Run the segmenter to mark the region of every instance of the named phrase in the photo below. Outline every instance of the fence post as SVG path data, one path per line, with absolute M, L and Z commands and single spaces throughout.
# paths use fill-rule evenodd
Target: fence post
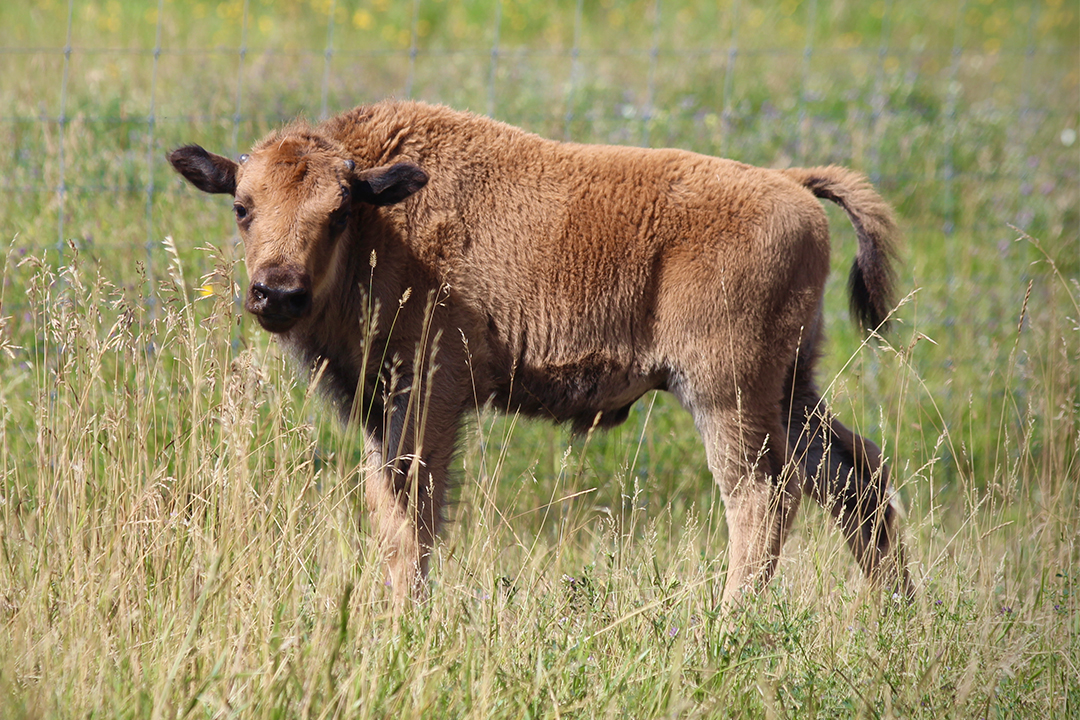
M 156 187 L 154 172 L 156 115 L 156 92 L 159 62 L 162 50 L 161 44 L 164 0 L 158 0 L 155 45 L 153 53 L 149 111 L 147 118 L 147 162 L 146 209 L 147 238 L 145 247 L 146 259 L 146 275 L 150 291 L 148 295 L 151 313 L 154 309 L 153 276 L 154 220 L 153 206 Z
M 244 0 L 241 34 L 241 43 L 238 53 L 236 97 L 235 110 L 233 118 L 233 134 L 231 150 L 234 156 L 238 151 L 239 127 L 241 120 L 243 77 L 243 68 L 247 52 L 247 32 L 249 12 L 249 0 Z
M 62 264 L 64 254 L 66 198 L 67 189 L 65 175 L 65 156 L 64 149 L 67 121 L 66 113 L 67 93 L 72 45 L 73 10 L 74 0 L 69 0 L 66 36 L 66 42 L 63 51 L 64 58 L 61 88 L 60 107 L 58 118 L 58 172 L 59 176 L 56 188 L 58 204 L 58 262 Z
M 333 35 L 335 20 L 336 3 L 335 0 L 331 0 L 328 14 L 326 47 L 324 53 L 324 67 L 321 92 L 320 122 L 328 117 L 328 89 L 331 63 L 333 55 Z

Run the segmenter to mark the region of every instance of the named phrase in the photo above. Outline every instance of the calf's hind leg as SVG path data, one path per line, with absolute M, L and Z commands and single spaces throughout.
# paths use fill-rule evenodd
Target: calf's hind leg
M 729 566 L 722 602 L 725 609 L 737 606 L 743 593 L 757 591 L 771 579 L 800 501 L 801 488 L 797 478 L 786 466 L 786 437 L 776 415 L 758 417 L 736 410 L 726 412 L 695 409 L 695 416 L 706 447 L 709 466 L 720 488 L 729 530 Z
M 906 565 L 906 555 L 901 536 L 899 509 L 891 499 L 888 466 L 882 461 L 880 449 L 872 442 L 853 432 L 832 416 L 813 384 L 812 376 L 814 359 L 812 349 L 793 365 L 786 393 L 791 402 L 783 417 L 792 454 L 804 472 L 804 490 L 830 512 L 840 527 L 851 551 L 867 577 L 874 583 L 910 598 L 914 596 L 914 589 Z

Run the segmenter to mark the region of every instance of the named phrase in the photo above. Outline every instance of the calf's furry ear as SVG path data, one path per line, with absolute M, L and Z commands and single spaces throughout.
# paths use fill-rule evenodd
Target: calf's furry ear
M 396 204 L 417 192 L 428 183 L 428 175 L 417 165 L 405 162 L 373 168 L 356 173 L 354 184 L 355 197 L 360 201 L 381 206 Z
M 167 159 L 176 171 L 196 187 L 206 193 L 219 193 L 235 195 L 237 163 L 230 159 L 208 152 L 198 145 L 188 145 L 169 152 Z

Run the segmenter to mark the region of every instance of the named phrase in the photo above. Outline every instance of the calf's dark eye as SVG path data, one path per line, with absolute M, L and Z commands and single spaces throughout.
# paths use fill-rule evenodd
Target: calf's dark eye
M 247 217 L 248 213 L 247 209 L 241 204 L 235 204 L 234 207 L 235 216 L 238 221 L 243 221 Z

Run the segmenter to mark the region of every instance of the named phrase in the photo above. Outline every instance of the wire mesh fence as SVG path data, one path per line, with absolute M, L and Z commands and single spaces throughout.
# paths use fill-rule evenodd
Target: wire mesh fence
M 3 234 L 31 248 L 53 243 L 62 254 L 68 241 L 129 254 L 141 246 L 152 270 L 162 237 L 179 232 L 229 232 L 219 219 L 176 219 L 197 208 L 162 159 L 168 148 L 188 141 L 234 155 L 262 133 L 299 115 L 314 119 L 388 96 L 417 98 L 481 112 L 551 137 L 577 141 L 679 147 L 765 165 L 842 163 L 865 171 L 899 209 L 909 232 L 1007 241 L 1016 227 L 1040 236 L 1059 253 L 1077 255 L 1080 79 L 1076 6 L 1066 2 L 905 4 L 884 0 L 868 4 L 806 0 L 780 2 L 554 2 L 353 1 L 92 2 L 64 1 L 11 4 L 1 11 L 0 60 L 3 66 L 0 179 Z

